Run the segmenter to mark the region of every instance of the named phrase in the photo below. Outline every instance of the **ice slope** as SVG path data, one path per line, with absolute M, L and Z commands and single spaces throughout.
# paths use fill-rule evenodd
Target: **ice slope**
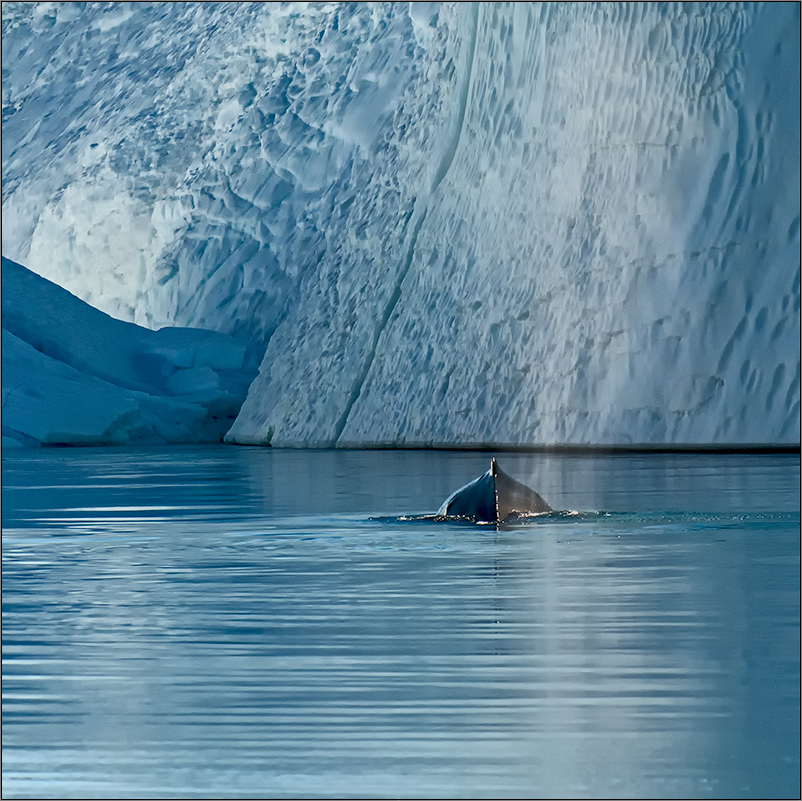
M 3 223 L 5 251 L 109 312 L 150 326 L 203 325 L 267 346 L 263 364 L 228 440 L 279 445 L 676 444 L 799 442 L 799 13 L 797 5 L 512 4 L 245 4 L 11 5 L 3 13 Z
M 112 318 L 18 264 L 2 258 L 2 427 L 4 447 L 62 444 L 87 445 L 220 441 L 237 413 L 256 369 L 242 344 L 221 333 L 196 329 L 164 328 L 156 332 Z

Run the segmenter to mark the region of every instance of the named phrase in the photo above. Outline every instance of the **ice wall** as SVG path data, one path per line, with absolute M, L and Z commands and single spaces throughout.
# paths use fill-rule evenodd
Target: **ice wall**
M 262 367 L 229 438 L 233 442 L 309 445 L 784 443 L 799 442 L 799 13 L 797 5 L 461 4 L 334 5 L 3 5 L 3 219 L 5 252 L 116 315 L 148 325 L 204 325 L 267 347 Z
M 378 157 L 383 163 L 374 187 L 395 202 L 386 173 L 386 124 L 400 104 L 411 77 L 423 67 L 415 30 L 430 31 L 427 21 L 413 22 L 407 5 L 268 3 L 124 3 L 7 3 L 3 7 L 3 252 L 111 315 L 147 326 L 175 325 L 212 327 L 264 346 L 291 304 L 298 302 L 305 277 L 346 238 L 364 239 L 365 215 L 384 199 L 365 196 Z M 424 102 L 432 114 L 440 87 L 432 85 L 408 103 Z
M 452 114 L 461 124 L 446 138 L 447 154 L 430 184 L 420 182 L 410 224 L 391 240 L 390 253 L 372 261 L 330 259 L 324 287 L 336 287 L 336 299 L 320 293 L 299 304 L 268 345 L 264 366 L 228 439 L 243 442 L 338 444 L 568 443 L 585 444 L 796 442 L 799 437 L 799 30 L 791 9 L 765 8 L 548 5 L 505 9 L 484 5 L 475 21 L 465 8 L 456 33 L 470 54 L 460 76 L 469 84 L 464 108 L 455 89 Z

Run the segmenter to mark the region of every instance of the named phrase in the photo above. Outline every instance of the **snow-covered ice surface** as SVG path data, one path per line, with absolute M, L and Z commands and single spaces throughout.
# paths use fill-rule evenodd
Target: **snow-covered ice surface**
M 6 3 L 3 10 L 3 245 L 5 253 L 113 315 L 148 326 L 202 326 L 245 339 L 267 352 L 228 440 L 279 445 L 789 444 L 799 442 L 799 5 L 500 4 L 24 4 Z
M 244 345 L 221 333 L 196 329 L 164 328 L 154 331 L 115 319 L 81 301 L 63 289 L 4 257 L 2 261 L 2 430 L 4 447 L 63 444 L 82 445 L 207 442 L 221 441 L 238 411 L 257 368 Z

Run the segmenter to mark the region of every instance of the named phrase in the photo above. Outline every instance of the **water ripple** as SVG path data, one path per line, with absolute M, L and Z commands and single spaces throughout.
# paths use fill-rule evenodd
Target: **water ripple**
M 103 475 L 105 453 L 77 453 L 69 492 L 41 497 L 29 488 L 57 486 L 61 468 L 47 453 L 5 463 L 4 498 L 10 501 L 3 537 L 3 797 L 399 796 L 404 797 L 710 797 L 784 794 L 797 788 L 799 770 L 799 514 L 788 501 L 773 509 L 711 511 L 702 493 L 683 511 L 670 491 L 652 510 L 556 513 L 496 529 L 448 521 L 416 520 L 375 503 L 388 479 L 373 455 L 349 456 L 352 475 L 364 459 L 361 487 L 375 487 L 349 508 L 335 491 L 323 510 L 315 497 L 304 512 L 269 507 L 270 484 L 231 496 L 232 449 L 206 450 L 201 462 L 187 449 L 175 451 L 174 475 L 216 470 L 224 479 L 213 493 L 199 495 L 194 482 L 173 483 L 163 457 L 141 468 L 130 494 L 95 479 L 76 484 L 75 474 Z M 292 469 L 318 470 L 317 456 L 291 454 Z M 391 502 L 409 510 L 421 504 L 420 491 Z M 253 451 L 257 477 L 264 453 Z M 757 482 L 747 459 L 745 482 Z

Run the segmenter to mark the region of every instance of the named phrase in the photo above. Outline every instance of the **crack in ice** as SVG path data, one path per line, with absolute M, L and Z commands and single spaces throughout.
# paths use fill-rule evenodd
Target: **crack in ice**
M 411 267 L 419 233 L 428 212 L 428 207 L 431 199 L 452 165 L 462 134 L 474 63 L 478 24 L 478 4 L 472 4 L 471 29 L 465 77 L 460 92 L 457 115 L 454 131 L 436 172 L 428 195 L 423 203 L 420 212 L 416 208 L 412 215 L 417 217 L 413 225 L 404 263 L 397 277 L 392 293 L 373 335 L 370 348 L 362 368 L 349 396 L 348 402 L 335 427 L 334 434 L 334 444 L 338 442 L 344 430 L 351 412 L 362 392 L 363 387 L 374 361 L 379 341 L 402 295 L 402 286 Z

